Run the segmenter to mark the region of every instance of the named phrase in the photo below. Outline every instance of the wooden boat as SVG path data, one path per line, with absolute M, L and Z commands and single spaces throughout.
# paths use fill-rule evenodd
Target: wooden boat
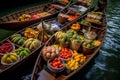
M 24 64 L 24 62 L 25 62 L 31 58 L 32 57 L 36 55 L 38 55 L 38 51 L 40 51 L 40 50 L 44 44 L 42 43 L 39 47 L 34 50 L 32 50 L 30 55 L 25 58 L 21 60 L 17 63 L 12 65 L 2 65 L 4 64 L 0 63 L 0 74 L 2 74 L 8 71 L 14 70 L 16 68 L 20 65 Z M 40 25 L 40 22 L 38 22 L 34 24 L 25 28 L 24 28 L 21 30 L 15 33 L 16 34 L 21 34 L 23 37 L 25 35 L 24 31 L 28 28 L 31 28 L 36 29 L 37 26 Z M 54 22 L 52 21 L 57 21 L 58 17 L 53 17 L 53 18 L 45 20 L 44 22 L 49 23 Z M 12 36 L 8 37 L 8 38 L 3 40 L 2 42 L 1 40 L 1 45 L 7 41 L 8 41 L 12 42 L 11 39 L 12 41 L 11 37 Z M 13 39 L 13 44 L 15 45 L 15 48 L 18 48 L 22 46 L 25 47 L 23 45 L 17 44 L 16 41 L 15 43 Z M 62 24 L 57 23 L 60 25 L 60 29 L 61 28 L 68 23 L 60 23 Z M 44 38 L 45 37 L 38 37 L 41 39 L 43 38 L 43 41 L 42 40 L 39 41 L 44 42 L 45 42 L 49 39 L 47 38 L 45 41 Z M 1 55 L 0 58 L 1 59 L 3 55 Z M 67 8 L 68 11 L 70 8 Z M 44 35 L 43 32 L 42 35 Z M 49 33 L 44 33 L 47 34 Z M 29 32 L 28 34 L 30 34 Z
M 82 69 L 93 57 L 97 54 L 103 43 L 106 32 L 106 20 L 105 13 L 102 19 L 103 20 L 102 25 L 100 25 L 98 24 L 99 27 L 104 27 L 104 30 L 103 28 L 99 28 L 94 26 L 88 26 L 81 24 L 80 25 L 80 21 L 84 18 L 84 16 L 80 18 L 79 19 L 72 22 L 67 25 L 58 32 L 53 35 L 45 45 L 41 51 L 36 61 L 33 71 L 32 75 L 31 80 L 66 80 L 68 79 Z M 67 34 L 67 31 L 71 29 L 73 25 L 77 25 L 79 24 L 80 26 L 81 27 L 76 30 L 76 29 L 73 30 L 78 31 L 77 34 L 81 36 L 81 35 L 85 36 L 81 38 L 83 40 L 87 38 L 89 40 L 95 41 L 96 44 L 96 40 L 98 45 L 99 46 L 89 49 L 91 48 L 87 48 L 84 46 L 86 41 L 83 41 L 80 46 L 77 46 L 77 43 L 76 45 L 69 42 L 69 45 L 64 43 L 60 42 L 61 40 L 60 39 L 64 37 L 60 37 L 56 34 L 62 35 L 62 36 Z M 63 51 L 65 51 L 66 49 L 62 48 L 64 47 L 67 48 L 67 51 L 70 50 L 70 51 L 73 50 L 71 53 L 73 52 L 72 57 L 69 57 L 69 60 L 65 58 L 61 57 Z M 59 55 L 57 52 L 53 52 L 56 53 L 55 56 L 52 56 L 53 53 L 50 50 L 51 48 L 48 50 L 48 47 L 52 47 L 53 49 L 53 47 L 59 50 Z M 75 58 L 76 56 L 74 55 L 80 55 L 82 59 L 78 64 L 77 61 Z M 94 35 L 94 37 L 90 38 L 87 37 L 86 34 L 87 33 L 91 32 L 91 30 Z M 74 65 L 78 65 L 76 69 Z M 63 54 L 69 54 L 66 51 L 66 53 Z M 48 54 L 49 53 L 51 54 L 49 57 Z M 72 62 L 74 59 L 74 64 Z M 78 47 L 76 49 L 75 45 L 76 46 Z M 62 64 L 61 68 L 59 65 L 61 65 Z M 61 50 L 60 50 L 61 48 L 63 49 Z M 74 67 L 74 68 L 70 68 L 72 67 Z M 64 39 L 67 40 L 69 39 Z M 56 46 L 57 43 L 57 48 Z M 71 63 L 71 67 L 70 66 Z M 74 51 L 75 50 L 77 51 Z M 69 53 L 70 55 L 70 52 Z M 51 56 L 53 57 L 50 57 Z
M 25 9 L 26 10 L 23 10 L 10 14 L 0 18 L 0 29 L 16 30 L 19 30 L 30 25 L 39 21 L 42 19 L 45 20 L 43 19 L 48 19 L 54 17 L 55 15 L 56 17 L 58 13 L 71 3 L 71 1 L 67 4 L 68 3 L 58 2 L 54 2 L 50 3 L 37 6 Z
M 28 61 L 32 58 L 34 57 L 38 57 L 36 56 L 40 53 L 39 52 L 43 46 L 46 40 L 47 42 L 48 38 L 47 36 L 47 38 L 45 37 L 45 41 L 44 41 L 43 32 L 41 29 L 40 32 L 37 28 L 37 26 L 41 23 L 39 22 L 37 23 L 36 23 L 27 27 L 22 29 L 23 30 L 18 31 L 12 35 L 5 39 L 0 42 L 0 62 L 1 60 L 0 65 L 0 76 L 1 76 L 0 79 L 2 76 L 3 75 L 5 75 L 18 67 Z M 7 62 L 7 59 L 3 60 L 5 59 L 2 59 L 5 54 L 10 54 L 8 53 L 12 54 L 10 53 L 18 53 L 16 54 L 20 57 L 18 57 L 18 61 L 16 62 L 11 63 L 9 60 L 8 63 L 3 62 L 6 60 Z M 25 53 L 23 56 L 21 55 L 20 54 L 17 50 L 21 48 L 21 47 L 26 48 L 29 50 L 29 54 L 25 56 Z M 32 45 L 30 50 L 30 44 L 31 46 L 33 42 L 29 44 L 28 41 L 26 44 L 25 41 L 26 41 L 31 38 L 32 38 L 33 38 L 33 41 L 36 40 L 40 43 L 36 43 L 39 44 L 39 45 L 32 47 Z M 51 21 L 53 19 L 47 19 L 49 20 L 45 20 L 45 22 Z M 10 48 L 12 48 L 12 50 L 10 51 L 5 51 L 8 50 Z M 7 44 L 8 45 L 11 44 L 11 46 L 7 48 Z M 14 36 L 17 34 L 18 36 Z M 19 41 L 21 40 L 23 39 L 23 41 Z M 25 50 L 20 50 L 23 51 Z M 16 39 L 14 38 L 16 37 Z M 34 44 L 36 44 L 35 42 Z M 6 44 L 6 48 L 5 46 Z M 45 33 L 44 35 L 45 36 Z
M 44 44 L 49 38 L 47 34 L 48 34 L 48 33 L 47 31 L 47 33 L 45 32 L 46 33 L 42 32 L 40 34 L 39 32 L 39 37 L 37 38 L 41 41 L 41 45 L 36 48 L 37 49 L 31 50 L 31 52 L 26 58 L 22 59 L 16 63 L 15 64 L 7 65 L 2 64 L 2 61 L 0 64 L 0 72 L 1 76 L 3 74 L 5 74 L 12 71 L 13 70 L 23 64 L 27 61 L 31 59 L 33 57 L 37 55 L 38 55 L 39 51 L 40 51 Z M 21 47 L 25 47 L 25 45 L 17 44 L 16 41 L 12 40 L 10 35 L 9 37 L 5 39 L 0 42 L 0 46 L 2 46 L 5 42 L 9 42 L 13 44 L 15 47 L 15 49 L 17 49 Z M 22 29 L 23 30 L 18 31 L 12 35 L 17 34 L 19 34 L 25 37 L 25 33 L 23 33 L 27 30 L 25 29 L 30 29 L 30 28 L 35 30 L 36 28 L 38 31 L 37 26 L 39 26 L 41 22 L 38 22 L 32 25 Z M 52 17 L 54 18 L 44 20 L 45 23 L 51 23 L 56 20 L 57 22 L 57 17 Z M 57 23 L 61 26 L 58 27 L 62 28 L 65 24 L 66 23 L 62 24 Z M 0 56 L 0 60 L 2 60 L 3 54 L 1 55 Z M 49 33 L 50 34 L 52 35 L 53 33 L 53 29 L 52 32 L 52 33 Z M 43 36 L 47 36 L 47 38 L 45 37 Z M 27 39 L 29 38 L 31 37 L 27 37 Z M 32 33 L 27 33 L 30 34 Z M 42 36 L 44 37 L 41 37 Z M 1 51 L 0 53 L 1 54 Z
M 57 19 L 59 23 L 65 23 L 66 24 L 76 19 L 77 19 L 83 15 L 87 12 L 91 10 L 90 9 L 91 5 L 86 5 L 88 4 L 83 1 L 76 1 L 78 2 L 71 3 L 70 6 L 66 7 L 65 9 L 60 12 Z M 90 4 L 93 2 L 89 3 Z
M 83 5 L 82 1 L 81 4 L 77 4 L 77 2 L 76 2 L 74 3 L 73 3 L 69 6 L 65 8 L 63 9 L 65 10 L 60 11 L 60 12 L 56 17 L 49 19 L 44 20 L 46 21 L 41 20 L 45 23 L 51 24 L 50 23 L 54 24 L 54 23 L 58 25 L 59 28 L 62 28 L 63 27 L 70 22 L 75 20 L 79 18 L 83 15 L 85 14 L 83 13 L 85 13 L 90 9 L 90 5 L 89 8 L 87 5 L 87 7 Z M 80 13 L 77 11 L 73 11 L 73 9 L 78 9 L 80 9 L 75 7 L 73 8 L 74 5 L 79 6 L 85 7 L 87 9 L 81 13 Z M 72 20 L 69 20 L 69 16 L 73 16 L 72 17 L 75 15 L 76 16 L 78 16 Z M 40 25 L 40 22 L 39 22 L 37 23 L 36 24 L 36 25 Z M 65 16 L 64 18 L 64 14 L 67 15 L 67 19 Z M 62 17 L 61 14 L 63 14 L 63 15 Z M 44 27 L 46 26 L 45 24 Z M 80 11 L 81 10 L 79 10 L 79 11 Z M 78 15 L 76 15 L 76 14 L 77 14 Z

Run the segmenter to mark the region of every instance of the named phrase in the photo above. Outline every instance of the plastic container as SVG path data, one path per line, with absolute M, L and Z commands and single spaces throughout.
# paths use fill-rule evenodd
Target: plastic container
M 15 64 L 20 61 L 20 56 L 18 54 L 18 60 L 14 62 L 10 63 L 6 63 L 2 61 L 2 58 L 1 60 L 1 64 L 6 65 L 11 65 Z M 13 53 L 9 53 L 7 54 L 11 54 Z
M 9 52 L 6 51 L 5 53 L 0 53 L 0 55 L 5 55 L 3 54 L 9 53 L 15 50 L 15 45 L 11 42 L 10 42 L 12 45 L 12 50 Z

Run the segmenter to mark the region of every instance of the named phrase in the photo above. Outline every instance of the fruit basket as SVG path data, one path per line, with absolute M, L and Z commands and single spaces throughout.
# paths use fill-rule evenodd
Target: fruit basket
M 15 64 L 20 61 L 20 56 L 15 53 L 8 53 L 4 55 L 3 55 L 1 59 L 1 64 L 6 65 L 11 65 Z
M 0 47 L 0 55 L 3 55 L 9 52 L 11 52 L 15 50 L 15 46 L 12 42 L 8 41 L 4 42 Z
M 68 61 L 73 58 L 73 53 L 71 49 L 66 48 L 62 48 L 61 52 L 60 53 L 60 57 L 63 61 L 67 62 L 65 61 Z
M 89 42 L 84 42 L 82 45 L 82 52 L 86 55 L 91 53 L 94 49 L 95 48 L 93 42 L 91 41 L 92 42 L 87 43 Z
M 51 59 L 50 58 L 47 62 L 47 66 L 50 71 L 51 69 L 51 71 L 56 73 L 61 72 L 65 69 L 64 62 L 62 59 L 55 57 L 57 58 Z

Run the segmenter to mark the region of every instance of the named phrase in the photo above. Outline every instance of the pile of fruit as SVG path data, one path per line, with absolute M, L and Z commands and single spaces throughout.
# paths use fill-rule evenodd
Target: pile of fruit
M 24 46 L 30 49 L 31 50 L 37 48 L 39 46 L 40 46 L 41 43 L 40 40 L 32 38 L 30 38 L 26 40 L 23 45 Z
M 70 60 L 65 64 L 68 69 L 71 70 L 76 70 L 79 66 L 79 64 L 76 60 L 72 59 Z
M 18 54 L 21 58 L 24 58 L 28 56 L 31 52 L 28 48 L 25 48 L 21 47 L 17 49 L 14 51 L 14 52 Z
M 49 62 L 49 63 L 52 67 L 57 69 L 58 68 L 62 68 L 64 65 L 61 59 L 59 58 L 54 58 L 54 59 Z
M 89 12 L 87 15 L 86 20 L 92 23 L 100 24 L 101 22 L 102 16 L 103 18 L 103 13 L 101 12 Z
M 70 50 L 67 48 L 62 48 L 62 50 L 60 52 L 60 58 L 66 61 L 70 59 L 71 59 L 73 54 L 72 55 L 72 50 Z
M 60 31 L 56 32 L 55 35 L 56 41 L 58 41 L 60 37 L 61 36 L 65 34 L 64 32 Z
M 80 23 L 85 25 L 90 26 L 92 25 L 89 21 L 85 20 L 81 20 Z
M 74 24 L 72 24 L 71 29 L 75 30 L 76 32 L 80 30 L 80 24 L 76 23 Z
M 32 15 L 27 14 L 23 14 L 17 19 L 20 21 L 25 21 L 30 20 L 31 16 Z
M 72 21 L 78 18 L 80 15 L 71 15 L 68 17 L 68 21 Z
M 68 47 L 70 45 L 70 46 L 76 46 L 77 43 L 81 43 L 81 40 L 80 37 L 76 31 L 74 31 L 73 29 L 70 29 L 66 31 L 66 33 L 63 33 L 63 32 L 58 32 L 55 34 L 56 41 L 58 39 L 58 41 L 61 47 Z M 73 44 L 73 43 L 76 43 L 76 44 Z M 59 35 L 58 34 L 59 34 Z M 57 36 L 58 35 L 58 36 Z M 74 41 L 74 42 L 73 42 Z M 79 47 L 79 46 L 78 46 Z
M 85 41 L 84 39 L 83 46 L 84 46 L 88 48 L 92 48 L 97 47 L 101 45 L 101 42 L 98 40 L 90 40 L 86 39 Z
M 9 65 L 14 63 L 18 61 L 19 61 L 19 56 L 14 52 L 10 53 L 7 53 L 3 55 L 1 59 L 1 63 L 5 65 Z
M 0 46 L 0 54 L 3 54 L 7 52 L 12 52 L 15 48 L 14 44 L 9 41 L 8 41 L 4 43 Z
M 21 45 L 25 42 L 26 38 L 22 36 L 20 35 L 22 34 L 13 34 L 10 38 L 13 43 L 17 43 L 17 44 Z
M 24 21 L 36 19 L 50 15 L 50 13 L 46 12 L 40 12 L 42 13 L 38 13 L 33 15 L 26 14 L 22 14 L 18 19 L 20 21 Z
M 74 50 L 73 52 L 73 56 L 75 57 L 72 58 L 80 64 L 83 64 L 86 60 L 86 56 L 84 56 L 81 52 L 81 54 Z
M 38 38 L 39 33 L 40 32 L 31 28 L 26 28 L 24 32 L 24 36 L 27 38 Z
M 43 56 L 46 60 L 49 59 L 53 58 L 59 54 L 59 48 L 55 48 L 52 44 L 52 46 L 47 46 L 43 48 L 42 53 Z

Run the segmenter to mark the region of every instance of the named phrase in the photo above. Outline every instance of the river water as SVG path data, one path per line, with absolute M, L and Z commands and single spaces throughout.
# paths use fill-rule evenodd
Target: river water
M 120 1 L 118 0 L 110 0 L 108 1 L 107 10 L 107 20 L 108 18 L 107 26 L 108 24 L 107 29 L 107 31 L 105 40 L 103 45 L 101 49 L 100 50 L 99 54 L 95 59 L 95 63 L 85 76 L 86 79 L 89 80 L 120 80 Z
M 101 48 L 98 55 L 94 58 L 93 62 L 94 63 L 87 66 L 92 66 L 88 68 L 86 72 L 83 71 L 84 76 L 83 74 L 81 77 L 81 72 L 79 72 L 69 80 L 83 80 L 81 79 L 86 80 L 120 80 L 120 0 L 109 0 L 108 3 L 106 11 L 107 9 L 107 21 L 108 19 L 107 23 L 108 27 L 107 25 L 107 31 L 103 46 Z M 21 77 L 22 80 L 29 80 L 30 74 L 31 76 L 31 71 L 29 71 L 29 73 Z

